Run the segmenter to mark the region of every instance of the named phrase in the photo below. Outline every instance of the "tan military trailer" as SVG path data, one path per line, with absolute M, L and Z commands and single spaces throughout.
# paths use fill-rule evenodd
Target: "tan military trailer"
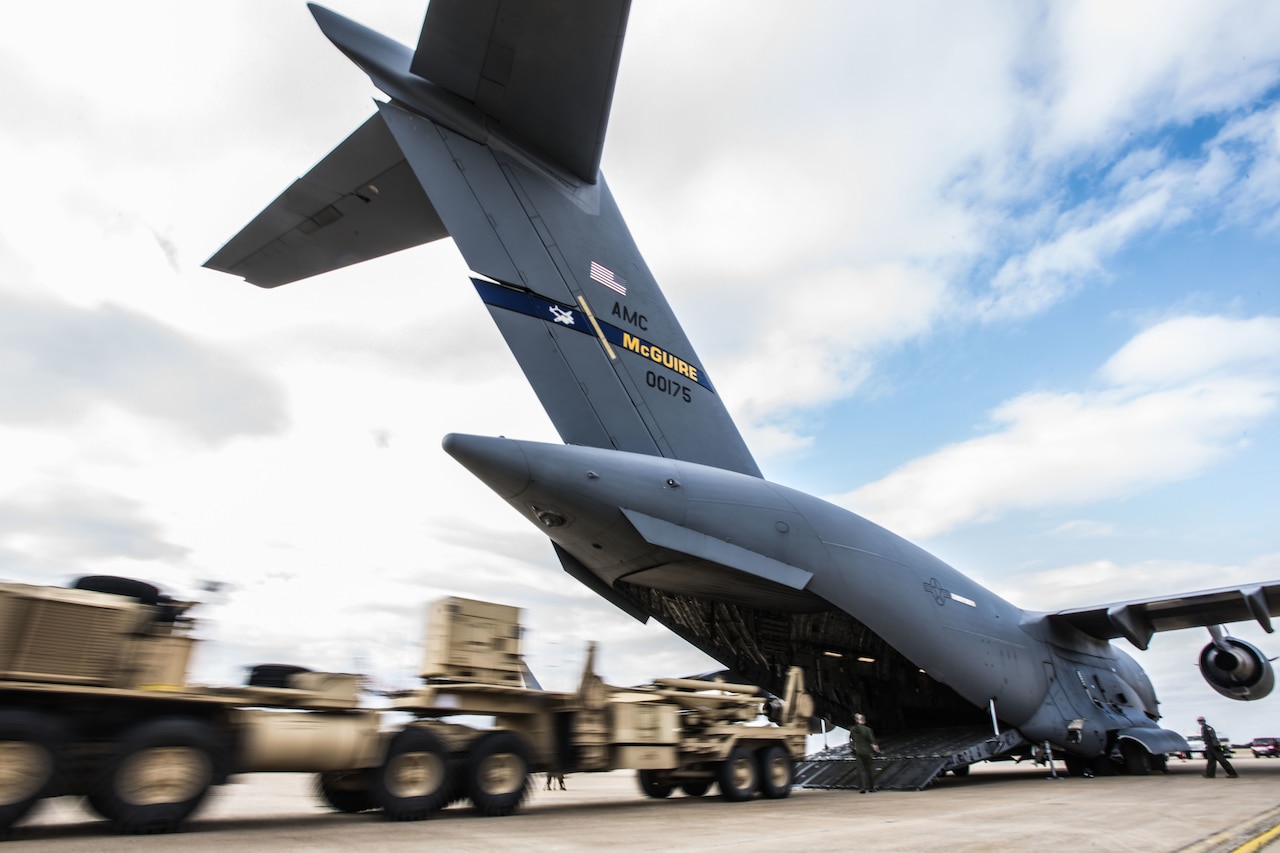
M 519 609 L 452 597 L 432 604 L 422 687 L 395 695 L 393 707 L 418 718 L 390 739 L 385 761 L 374 772 L 371 785 L 376 801 L 392 819 L 422 818 L 465 796 L 482 815 L 505 815 L 517 810 L 526 795 L 531 775 L 637 769 L 641 790 L 650 797 L 666 797 L 678 786 L 686 795 L 701 796 L 715 783 L 725 799 L 743 802 L 758 792 L 768 798 L 785 798 L 791 790 L 794 761 L 802 757 L 813 708 L 798 667 L 791 671 L 785 697 L 770 698 L 755 686 L 691 679 L 661 679 L 641 688 L 608 687 L 594 672 L 594 646 L 590 650 L 577 691 L 558 693 L 527 686 L 519 646 Z M 489 717 L 493 727 L 481 728 L 450 721 L 462 717 Z
M 772 700 L 753 686 L 671 678 L 640 688 L 610 688 L 594 673 L 591 652 L 576 692 L 548 692 L 534 685 L 519 653 L 519 609 L 452 597 L 430 605 L 423 685 L 395 695 L 392 709 L 412 715 L 412 722 L 389 724 L 392 715 L 359 706 L 359 676 L 280 665 L 255 666 L 245 687 L 211 687 L 189 684 L 187 673 L 194 621 L 187 613 L 194 604 L 170 599 L 149 583 L 95 575 L 66 588 L 0 583 L 0 836 L 44 797 L 79 794 L 119 832 L 164 832 L 178 829 L 214 786 L 249 772 L 313 772 L 318 794 L 336 811 L 382 811 L 390 820 L 421 820 L 453 802 L 468 798 L 482 816 L 515 812 L 529 791 L 530 774 L 638 769 L 644 793 L 663 798 L 677 788 L 699 797 L 715 782 L 727 800 L 787 796 L 791 787 L 793 761 L 802 755 L 811 707 L 799 670 L 793 670 L 786 697 Z

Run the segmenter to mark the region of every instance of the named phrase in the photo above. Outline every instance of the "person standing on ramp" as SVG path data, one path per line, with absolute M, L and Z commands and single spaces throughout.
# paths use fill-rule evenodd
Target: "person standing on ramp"
M 880 750 L 874 732 L 866 723 L 866 716 L 858 712 L 855 716 L 855 724 L 850 730 L 850 741 L 852 745 L 857 765 L 861 788 L 860 793 L 875 792 L 874 775 L 873 752 L 879 754 Z

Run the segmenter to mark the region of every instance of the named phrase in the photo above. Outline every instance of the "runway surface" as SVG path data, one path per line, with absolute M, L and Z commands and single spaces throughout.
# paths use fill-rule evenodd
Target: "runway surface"
M 422 851 L 425 845 L 443 851 L 732 850 L 1008 851 L 1042 849 L 1049 845 L 1077 851 L 1231 851 L 1280 824 L 1280 759 L 1254 759 L 1246 754 L 1234 759 L 1240 778 L 1202 778 L 1203 762 L 1172 761 L 1167 775 L 1049 780 L 1046 768 L 1003 764 L 977 765 L 968 778 L 945 777 L 923 792 L 796 791 L 786 800 L 729 803 L 712 794 L 696 800 L 676 794 L 664 801 L 641 797 L 631 771 L 569 776 L 568 791 L 545 791 L 537 784 L 522 812 L 505 818 L 480 818 L 462 803 L 425 822 L 391 823 L 376 816 L 329 813 L 310 793 L 311 777 L 299 774 L 257 774 L 217 790 L 181 836 L 114 837 L 74 798 L 49 801 L 19 826 L 4 851 L 106 852 L 111 851 L 220 851 L 228 849 L 287 851 Z

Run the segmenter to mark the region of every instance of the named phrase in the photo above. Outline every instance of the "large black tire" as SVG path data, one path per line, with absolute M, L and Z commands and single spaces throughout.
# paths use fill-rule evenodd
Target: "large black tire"
M 15 823 L 31 811 L 40 799 L 56 793 L 62 776 L 66 745 L 66 737 L 60 726 L 48 716 L 25 710 L 0 710 L 0 838 L 4 837 Z
M 116 832 L 129 834 L 145 834 L 177 831 L 205 798 L 215 780 L 226 775 L 221 763 L 228 750 L 211 726 L 198 719 L 175 717 L 157 719 L 141 723 L 126 734 L 90 791 L 90 801 L 95 810 L 110 820 Z
M 313 671 L 305 667 L 295 665 L 273 664 L 259 664 L 251 668 L 248 680 L 248 686 L 271 688 L 288 688 L 290 676 Z
M 1120 749 L 1123 762 L 1123 770 L 1127 775 L 1142 776 L 1150 775 L 1151 769 L 1149 752 L 1140 744 L 1131 740 L 1123 740 L 1120 745 Z
M 687 796 L 694 797 L 702 797 L 707 793 L 711 786 L 710 780 L 699 779 L 682 782 L 679 789 Z
M 491 817 L 506 816 L 518 810 L 529 790 L 532 765 L 528 748 L 521 737 L 512 732 L 496 731 L 482 736 L 471 748 L 466 767 L 466 783 L 468 795 L 473 805 L 480 814 Z
M 114 576 L 95 575 L 81 577 L 75 581 L 71 588 L 133 598 L 147 605 L 156 605 L 161 597 L 160 590 L 154 585 L 144 581 Z
M 353 814 L 377 809 L 379 805 L 373 798 L 371 772 L 367 769 L 345 771 L 327 771 L 316 774 L 314 788 L 316 795 L 327 805 L 335 811 Z
M 1067 752 L 1063 757 L 1063 762 L 1066 770 L 1066 774 L 1071 777 L 1083 777 L 1087 768 L 1091 772 L 1090 762 L 1081 756 Z
M 971 765 L 960 765 L 951 769 L 952 774 L 957 777 L 967 777 L 970 773 Z
M 443 743 L 433 732 L 421 727 L 409 726 L 395 735 L 389 743 L 385 762 L 372 773 L 373 802 L 382 807 L 387 819 L 401 821 L 422 820 L 441 810 L 454 800 L 458 779 L 448 759 L 448 753 Z
M 727 758 L 717 769 L 717 781 L 723 798 L 732 802 L 739 802 L 751 799 L 758 787 L 760 775 L 756 759 L 751 750 L 740 745 L 733 748 Z
M 758 750 L 759 772 L 759 788 L 763 797 L 770 799 L 780 799 L 788 797 L 791 792 L 794 776 L 793 762 L 787 749 L 779 744 L 773 744 Z
M 657 771 L 642 769 L 637 772 L 638 785 L 645 796 L 657 799 L 663 799 L 669 797 L 675 787 L 660 780 Z

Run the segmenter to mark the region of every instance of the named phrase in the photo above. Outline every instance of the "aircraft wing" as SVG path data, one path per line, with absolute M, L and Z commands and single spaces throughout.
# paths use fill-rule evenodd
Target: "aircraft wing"
M 1222 588 L 1157 598 L 1143 599 L 1061 611 L 1047 615 L 1049 620 L 1068 624 L 1097 639 L 1108 640 L 1123 637 L 1139 648 L 1145 650 L 1155 632 L 1255 620 L 1269 633 L 1273 631 L 1271 616 L 1280 615 L 1280 580 L 1256 585 Z
M 207 261 L 204 266 L 233 274 L 261 287 L 273 287 L 445 237 L 448 233 L 381 117 L 375 114 L 305 175 L 301 177 Z

